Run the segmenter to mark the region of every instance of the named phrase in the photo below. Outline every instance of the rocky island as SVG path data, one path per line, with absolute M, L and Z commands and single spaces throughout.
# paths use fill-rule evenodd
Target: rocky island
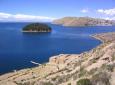
M 50 28 L 47 24 L 41 23 L 34 23 L 30 24 L 26 26 L 22 29 L 22 32 L 51 32 L 51 26 Z
M 62 54 L 55 56 L 51 57 L 47 63 L 43 64 L 33 68 L 24 69 L 17 71 L 5 74 L 0 76 L 0 85 L 115 85 L 115 33 L 105 33 L 101 34 L 97 34 L 92 37 L 94 37 L 102 41 L 103 41 L 103 43 L 90 51 L 79 54 Z
M 58 19 L 53 21 L 53 24 L 60 24 L 64 26 L 73 26 L 71 27 L 80 26 L 110 26 L 115 25 L 115 21 L 102 19 L 97 18 L 85 17 L 63 17 L 65 18 Z

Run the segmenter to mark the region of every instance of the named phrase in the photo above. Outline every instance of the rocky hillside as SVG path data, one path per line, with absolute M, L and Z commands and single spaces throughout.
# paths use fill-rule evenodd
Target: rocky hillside
M 63 17 L 65 18 L 58 19 L 53 21 L 54 24 L 60 24 L 64 26 L 108 26 L 115 25 L 115 22 L 113 21 L 101 19 L 96 18 L 84 17 Z
M 61 54 L 50 58 L 48 63 L 43 64 L 33 68 L 24 69 L 19 71 L 17 71 L 0 76 L 0 85 L 115 85 L 115 37 L 111 37 L 114 36 L 115 36 L 115 33 L 106 33 L 108 34 L 103 34 L 95 35 L 96 38 L 103 40 L 104 43 L 88 52 L 85 52 L 81 54 Z

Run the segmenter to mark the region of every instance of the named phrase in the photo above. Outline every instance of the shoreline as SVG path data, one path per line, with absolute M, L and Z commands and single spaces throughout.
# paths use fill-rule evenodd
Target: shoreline
M 68 76 L 64 77 L 62 77 L 68 74 L 73 76 L 77 74 L 76 71 L 79 73 L 80 66 L 83 66 L 85 70 L 89 72 L 91 70 L 95 68 L 101 69 L 101 66 L 104 64 L 108 64 L 114 62 L 111 59 L 111 54 L 115 53 L 115 48 L 112 49 L 110 48 L 115 46 L 114 40 L 115 42 L 115 38 L 114 36 L 111 43 L 107 43 L 107 42 L 103 40 L 109 39 L 106 41 L 111 41 L 111 38 L 110 38 L 112 34 L 110 33 L 102 33 L 100 34 L 96 34 L 96 37 L 93 36 L 95 35 L 91 35 L 92 37 L 97 39 L 103 41 L 103 43 L 94 48 L 87 52 L 87 51 L 80 54 L 61 54 L 54 56 L 52 56 L 49 58 L 49 62 L 44 63 L 46 64 L 42 64 L 39 66 L 34 67 L 30 68 L 27 68 L 15 71 L 16 72 L 11 72 L 0 75 L 0 85 L 7 83 L 10 85 L 10 83 L 13 83 L 17 85 L 18 83 L 22 83 L 22 85 L 23 85 L 23 83 L 33 82 L 37 82 L 38 84 L 36 85 L 39 85 L 39 81 L 40 82 L 45 80 L 45 82 L 50 81 L 55 78 L 57 79 L 61 77 L 63 81 L 64 78 L 68 78 Z M 109 61 L 108 62 L 108 57 L 111 60 Z M 75 82 L 80 79 L 78 78 Z M 57 75 L 61 75 L 59 76 L 57 78 Z M 115 31 L 113 34 L 115 35 Z M 104 38 L 99 38 L 102 37 Z M 51 84 L 54 85 L 56 84 Z M 68 84 L 63 84 L 66 85 Z M 74 85 L 76 84 L 71 84 Z M 95 71 L 97 71 L 96 69 Z M 54 79 L 53 81 L 55 81 Z M 72 80 L 71 82 L 73 82 Z M 102 70 L 103 72 L 103 69 Z M 89 78 L 90 80 L 90 77 Z M 114 77 L 113 78 L 114 80 Z M 22 81 L 23 80 L 25 81 Z
M 100 43 L 103 44 L 104 42 L 105 41 L 96 36 L 97 35 L 99 35 L 97 34 L 95 35 L 90 35 L 91 37 L 102 42 Z
M 63 56 L 63 55 L 80 55 L 80 54 L 86 53 L 98 47 L 98 46 L 100 46 L 100 45 L 105 43 L 104 40 L 98 37 L 97 35 L 101 36 L 101 35 L 103 35 L 103 34 L 108 34 L 108 33 L 115 33 L 115 32 L 108 32 L 108 33 L 99 33 L 100 34 L 90 35 L 90 37 L 91 37 L 102 42 L 103 42 L 90 50 L 88 51 L 86 51 L 79 54 L 59 54 L 55 56 L 60 56 L 60 55 Z M 16 71 L 25 70 L 25 69 L 29 69 L 29 68 L 23 68 L 23 69 L 17 70 L 15 69 L 13 70 L 13 71 L 7 72 L 7 73 L 2 74 L 0 76 L 7 74 L 14 73 L 14 70 L 16 70 Z M 44 33 L 44 32 L 37 32 L 37 31 L 30 32 L 30 31 L 22 31 L 23 33 L 25 32 L 25 33 Z M 54 56 L 50 56 L 49 59 L 50 60 L 50 58 L 54 57 Z M 35 66 L 35 67 L 30 67 L 30 68 L 34 68 L 38 66 Z M 44 63 L 49 63 L 49 61 Z M 30 63 L 32 63 L 31 60 Z M 40 64 L 40 65 L 43 65 L 43 64 Z M 35 62 L 33 64 L 35 64 Z M 36 64 L 38 64 L 37 62 Z M 47 33 L 47 32 L 46 32 Z M 49 32 L 50 33 L 50 32 Z M 38 67 L 39 67 L 39 66 Z
M 58 55 L 60 56 L 61 55 L 63 56 L 63 55 L 80 55 L 80 54 L 86 53 L 96 48 L 96 47 L 100 46 L 100 45 L 105 43 L 103 39 L 99 38 L 97 35 L 101 36 L 101 35 L 103 35 L 103 34 L 114 33 L 114 32 L 108 32 L 108 33 L 99 33 L 99 34 L 90 35 L 90 37 L 91 37 L 102 42 L 102 43 L 96 46 L 95 48 L 93 48 L 91 50 L 83 52 L 79 54 L 59 54 L 55 56 L 58 56 Z M 37 31 L 32 31 L 32 32 L 29 31 L 21 31 L 26 33 L 44 33 L 44 32 L 37 32 Z M 1 75 L 8 74 L 8 73 L 11 73 L 15 71 L 11 71 L 11 72 L 5 73 L 0 75 L 1 76 Z M 50 58 L 54 57 L 54 56 L 49 57 L 49 60 L 50 60 Z M 49 61 L 44 63 L 49 63 Z M 22 69 L 16 71 L 24 70 Z M 34 67 L 30 67 L 30 68 L 34 68 Z M 28 69 L 28 68 L 24 68 L 24 69 Z M 41 65 L 43 65 L 42 63 Z M 31 62 L 31 61 L 30 61 Z M 36 66 L 35 66 L 36 67 Z M 16 69 L 15 70 L 16 70 Z

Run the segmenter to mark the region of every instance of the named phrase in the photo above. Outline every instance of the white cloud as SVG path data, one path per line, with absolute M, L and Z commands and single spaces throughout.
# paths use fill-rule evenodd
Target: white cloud
M 110 20 L 115 20 L 115 17 L 106 17 L 103 19 Z
M 11 14 L 0 12 L 0 19 L 5 18 L 11 17 Z
M 87 9 L 82 9 L 81 12 L 84 13 L 88 13 L 90 11 Z
M 28 15 L 22 14 L 12 14 L 0 12 L 0 20 L 3 21 L 51 21 L 55 19 L 57 18 L 48 17 L 44 16 L 42 16 Z
M 113 9 L 98 9 L 97 12 L 100 13 L 105 14 L 110 16 L 114 16 L 115 14 L 115 8 L 111 8 Z

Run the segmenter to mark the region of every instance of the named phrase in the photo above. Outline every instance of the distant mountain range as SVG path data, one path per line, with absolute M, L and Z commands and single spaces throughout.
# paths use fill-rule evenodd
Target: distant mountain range
M 84 17 L 63 17 L 65 18 L 58 19 L 53 21 L 53 24 L 60 24 L 64 26 L 111 26 L 115 25 L 115 21 L 111 20 L 100 19 L 98 18 Z

